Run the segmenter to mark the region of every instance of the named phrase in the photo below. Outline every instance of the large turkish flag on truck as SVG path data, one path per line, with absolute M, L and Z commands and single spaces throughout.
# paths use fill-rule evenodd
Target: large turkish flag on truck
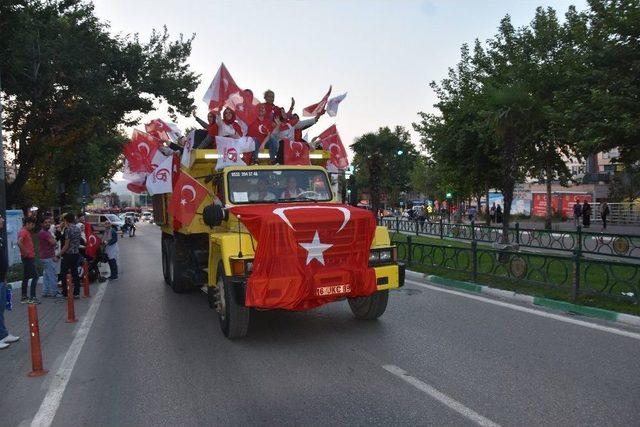
M 275 204 L 238 206 L 229 209 L 248 229 L 257 242 L 252 275 L 248 278 L 245 305 L 250 307 L 301 310 L 313 308 L 344 297 L 368 296 L 377 291 L 375 272 L 368 264 L 370 250 L 376 227 L 374 218 L 370 211 L 338 204 L 307 205 Z

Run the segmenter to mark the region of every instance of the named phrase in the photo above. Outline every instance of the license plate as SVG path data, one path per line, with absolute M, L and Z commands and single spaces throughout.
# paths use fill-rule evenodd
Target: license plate
M 316 296 L 326 296 L 342 294 L 347 294 L 351 292 L 351 288 L 349 284 L 343 285 L 338 285 L 323 287 L 316 288 Z

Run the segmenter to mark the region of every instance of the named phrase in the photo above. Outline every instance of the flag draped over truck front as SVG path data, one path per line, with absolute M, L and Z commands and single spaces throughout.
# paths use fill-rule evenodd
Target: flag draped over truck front
M 252 274 L 248 280 L 245 304 L 251 307 L 302 310 L 313 308 L 344 297 L 368 296 L 376 291 L 375 271 L 367 265 L 376 225 L 373 215 L 366 210 L 338 204 L 307 205 L 295 204 L 266 204 L 233 207 L 229 210 L 245 225 L 257 242 Z

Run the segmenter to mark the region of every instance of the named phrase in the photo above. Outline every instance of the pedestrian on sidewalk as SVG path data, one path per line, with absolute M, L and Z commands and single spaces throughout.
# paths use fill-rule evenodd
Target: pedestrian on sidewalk
M 495 223 L 496 221 L 496 203 L 494 202 L 491 207 L 489 213 L 490 211 L 490 223 Z
M 105 231 L 102 239 L 105 244 L 105 253 L 108 259 L 110 270 L 110 280 L 118 280 L 118 270 L 117 259 L 119 250 L 118 245 L 118 238 L 117 233 L 115 229 L 108 220 L 105 224 Z
M 43 266 L 43 281 L 42 298 L 55 297 L 57 292 L 57 276 L 56 272 L 57 262 L 57 257 L 55 256 L 56 242 L 53 236 L 49 230 L 52 222 L 51 217 L 45 217 L 38 235 L 39 245 L 39 256 Z
M 11 343 L 18 341 L 19 337 L 11 335 L 6 328 L 4 320 L 4 313 L 7 300 L 7 293 L 6 276 L 8 264 L 5 248 L 5 244 L 2 238 L 0 238 L 0 349 L 5 349 L 9 347 Z M 0 215 L 0 229 L 4 228 L 5 219 Z
M 582 206 L 580 200 L 576 197 L 575 202 L 573 208 L 574 224 L 577 228 L 580 224 L 581 219 L 582 215 Z
M 502 223 L 503 221 L 503 217 L 502 208 L 500 204 L 499 203 L 496 207 L 495 214 L 495 219 L 496 223 Z
M 62 261 L 61 265 L 62 285 L 62 294 L 65 298 L 67 294 L 66 276 L 70 272 L 72 277 L 74 286 L 73 295 L 78 300 L 80 291 L 80 280 L 78 271 L 79 257 L 79 250 L 81 239 L 79 228 L 75 224 L 75 217 L 73 213 L 68 213 L 63 216 L 64 226 L 64 231 L 63 235 L 64 243 L 61 252 Z
M 35 250 L 31 233 L 35 226 L 35 220 L 32 216 L 24 219 L 24 225 L 18 234 L 18 239 L 17 243 L 19 247 L 23 266 L 23 275 L 21 291 L 21 303 L 33 303 L 38 304 L 40 303 L 36 296 L 36 288 L 38 280 L 38 276 L 35 263 Z M 31 287 L 27 297 L 28 283 L 31 279 Z
M 607 226 L 607 216 L 609 215 L 610 211 L 610 210 L 606 201 L 601 203 L 600 208 L 600 213 L 602 221 L 602 231 L 606 230 Z
M 584 228 L 588 228 L 590 227 L 590 223 L 591 207 L 587 200 L 585 199 L 582 206 L 582 212 L 583 226 Z

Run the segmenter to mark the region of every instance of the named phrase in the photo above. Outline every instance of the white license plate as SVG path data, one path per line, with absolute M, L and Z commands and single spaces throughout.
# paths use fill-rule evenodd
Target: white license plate
M 344 285 L 338 285 L 323 287 L 316 288 L 316 296 L 326 296 L 342 294 L 347 294 L 351 292 L 351 287 L 348 283 Z

